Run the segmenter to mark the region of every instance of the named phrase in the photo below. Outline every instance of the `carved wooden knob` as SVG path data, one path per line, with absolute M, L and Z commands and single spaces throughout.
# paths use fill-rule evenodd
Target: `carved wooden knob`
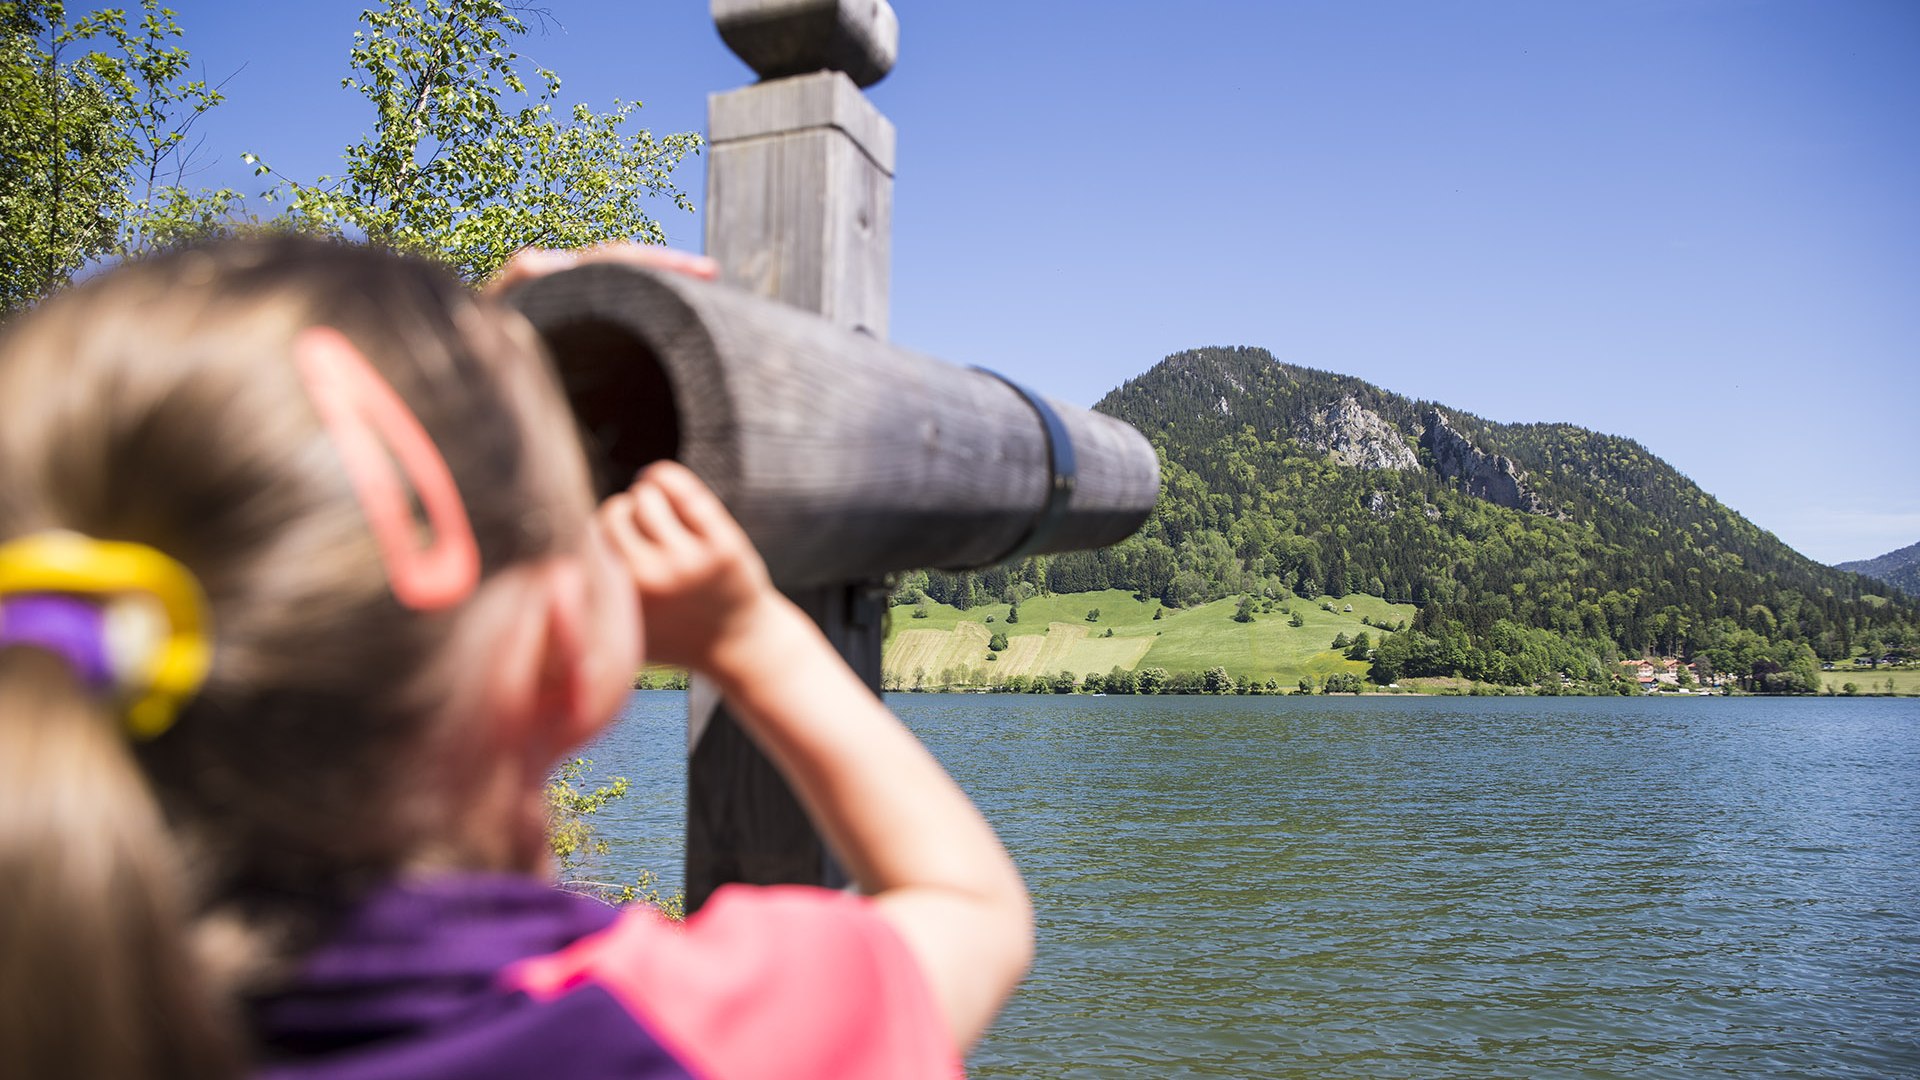
M 891 70 L 898 57 L 899 20 L 887 0 L 712 0 L 711 11 L 723 41 L 764 80 L 827 70 L 843 71 L 861 88 L 877 83 Z

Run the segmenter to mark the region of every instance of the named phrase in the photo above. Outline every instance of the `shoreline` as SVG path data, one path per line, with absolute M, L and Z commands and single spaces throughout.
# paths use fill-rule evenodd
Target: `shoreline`
M 1569 692 L 1542 694 L 1526 688 L 1510 688 L 1477 692 L 1457 690 L 1372 690 L 1356 692 L 1302 694 L 1296 691 L 1248 693 L 1193 693 L 1119 694 L 1075 692 L 1065 694 L 988 688 L 922 688 L 882 690 L 882 695 L 1053 697 L 1103 697 L 1126 698 L 1166 697 L 1383 698 L 1416 697 L 1500 697 L 1661 699 L 1665 700 L 1726 698 L 1799 700 L 1806 699 L 1884 700 L 1920 698 L 1920 694 L 1858 693 L 1854 694 L 1832 693 L 1770 694 L 1745 692 L 1626 694 L 1591 692 Z M 634 692 L 686 693 L 684 686 L 635 685 Z

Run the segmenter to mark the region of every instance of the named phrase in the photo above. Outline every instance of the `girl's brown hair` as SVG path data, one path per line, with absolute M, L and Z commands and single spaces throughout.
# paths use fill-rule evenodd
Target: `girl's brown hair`
M 428 744 L 445 739 L 441 688 L 427 684 L 464 608 L 419 615 L 398 605 L 347 478 L 292 365 L 291 344 L 302 328 L 323 324 L 342 331 L 400 393 L 440 449 L 466 502 L 485 575 L 580 543 L 591 496 L 570 418 L 530 332 L 433 266 L 360 247 L 277 237 L 180 252 L 111 271 L 19 319 L 0 344 L 0 542 L 51 528 L 149 545 L 185 564 L 205 587 L 216 642 L 207 684 L 165 735 L 136 744 L 55 660 L 28 649 L 0 652 L 0 1062 L 24 1076 L 215 1075 L 237 1071 L 246 1051 L 225 1003 L 275 956 L 300 946 L 328 907 L 397 872 L 446 833 L 450 808 L 426 768 Z M 205 944 L 242 941 L 214 963 Z

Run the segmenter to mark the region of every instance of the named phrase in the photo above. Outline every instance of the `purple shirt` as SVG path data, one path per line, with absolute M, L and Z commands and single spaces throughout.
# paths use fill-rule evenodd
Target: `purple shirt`
M 670 924 L 649 909 L 616 909 L 532 879 L 500 875 L 453 875 L 388 887 L 365 901 L 300 966 L 290 986 L 253 1003 L 252 1019 L 261 1050 L 259 1076 L 271 1080 L 395 1080 L 418 1077 L 496 1078 L 545 1076 L 642 1078 L 900 1080 L 961 1075 L 957 1053 L 917 965 L 889 924 L 862 898 L 804 887 L 725 887 L 687 924 Z
M 626 1009 L 606 991 L 592 986 L 545 1003 L 500 986 L 500 972 L 517 961 L 556 952 L 615 923 L 620 911 L 521 877 L 464 875 L 395 886 L 373 896 L 348 917 L 331 940 L 308 956 L 292 986 L 256 1003 L 252 1017 L 263 1048 L 260 1075 L 278 1080 L 359 1080 L 435 1076 L 482 1078 L 531 1076 L 683 1078 L 693 1075 L 672 1059 Z

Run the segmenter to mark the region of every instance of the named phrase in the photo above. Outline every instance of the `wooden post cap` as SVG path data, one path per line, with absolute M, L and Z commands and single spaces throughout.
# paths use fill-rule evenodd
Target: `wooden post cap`
M 825 70 L 843 71 L 862 88 L 878 83 L 898 60 L 899 20 L 887 0 L 711 0 L 712 15 L 724 42 L 763 79 L 773 79 Z

